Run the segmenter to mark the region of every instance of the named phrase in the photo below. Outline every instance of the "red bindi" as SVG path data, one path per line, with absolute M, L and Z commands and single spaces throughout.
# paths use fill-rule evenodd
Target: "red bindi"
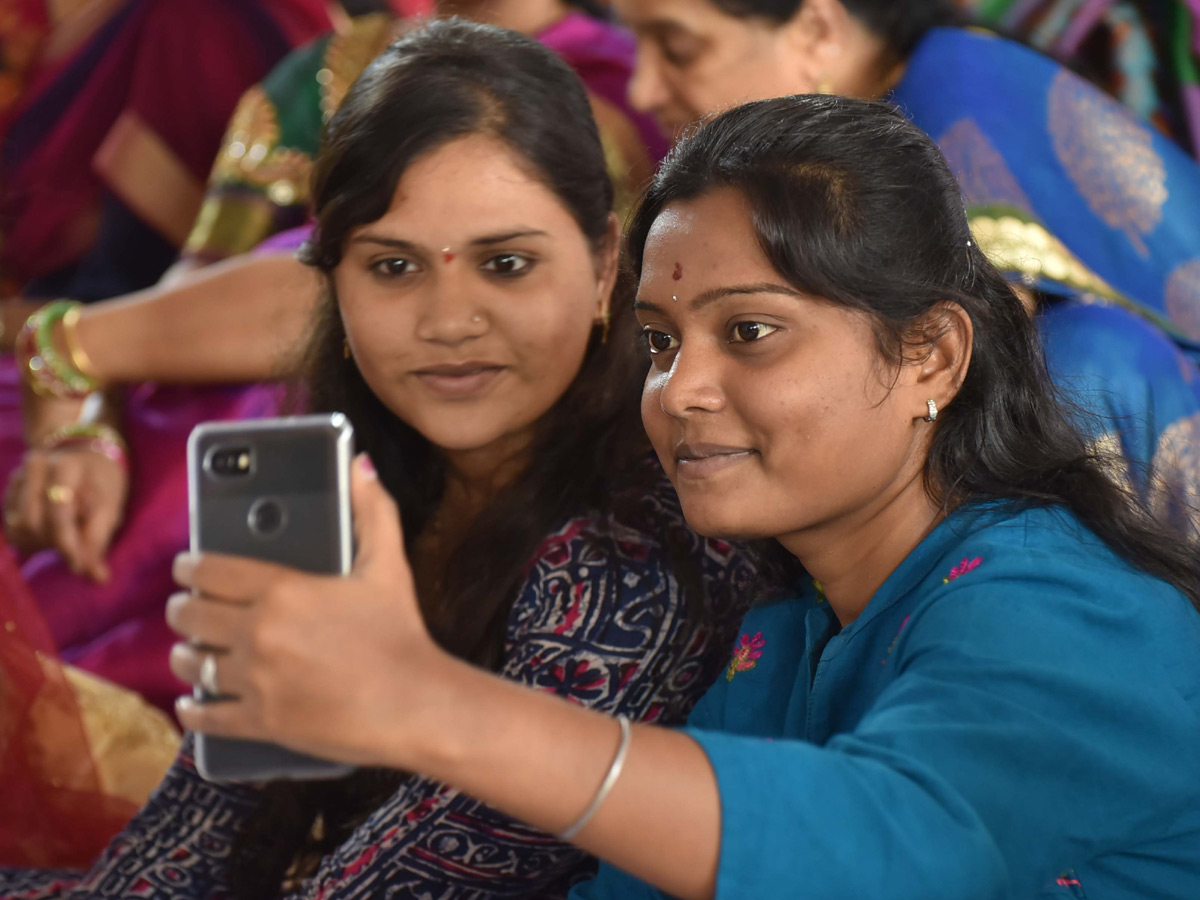
M 672 278 L 677 281 L 682 279 L 683 275 L 683 271 L 682 266 L 678 261 L 675 265 L 673 273 Z
M 442 251 L 444 262 L 448 264 L 452 262 L 455 258 L 456 254 L 449 248 L 444 248 Z

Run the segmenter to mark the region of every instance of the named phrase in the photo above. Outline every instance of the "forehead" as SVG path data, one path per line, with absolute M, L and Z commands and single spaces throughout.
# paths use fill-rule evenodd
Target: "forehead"
M 532 170 L 532 165 L 503 142 L 493 137 L 473 135 L 449 142 L 416 158 L 400 178 L 388 210 L 379 221 L 397 225 L 409 223 L 431 232 L 446 227 L 468 225 L 474 230 L 485 232 L 518 219 L 528 223 L 535 221 L 550 229 L 573 225 L 574 220 L 557 196 Z
M 733 188 L 724 187 L 710 191 L 696 198 L 669 203 L 657 216 L 648 234 L 644 249 L 641 283 L 646 285 L 663 280 L 681 297 L 712 286 L 716 282 L 762 279 L 768 273 L 775 272 L 760 245 L 752 221 L 750 208 L 742 194 Z

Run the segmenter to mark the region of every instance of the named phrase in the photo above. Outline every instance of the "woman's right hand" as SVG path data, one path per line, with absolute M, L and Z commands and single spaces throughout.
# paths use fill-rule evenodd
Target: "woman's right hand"
M 129 487 L 129 474 L 123 466 L 109 457 L 86 446 L 66 446 L 54 449 L 35 449 L 28 451 L 21 465 L 11 477 L 4 498 L 4 527 L 9 543 L 24 553 L 50 548 L 58 550 L 73 572 L 99 583 L 107 582 L 111 574 L 105 558 L 117 529 L 122 524 Z

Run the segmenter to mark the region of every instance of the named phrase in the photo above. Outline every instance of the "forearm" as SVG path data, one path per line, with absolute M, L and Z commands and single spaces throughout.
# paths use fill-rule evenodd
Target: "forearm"
M 189 274 L 176 281 L 115 300 L 87 305 L 79 318 L 76 336 L 92 363 L 95 376 L 103 383 L 154 381 L 181 383 L 264 380 L 280 376 L 297 351 L 320 295 L 319 275 L 287 254 L 240 258 Z
M 445 694 L 432 713 L 421 748 L 401 751 L 380 763 L 414 770 L 454 785 L 491 806 L 554 834 L 571 825 L 592 801 L 616 753 L 620 729 L 611 718 L 487 674 L 454 660 L 446 661 Z M 716 781 L 702 748 L 686 735 L 656 727 L 636 725 L 625 766 L 610 795 L 574 843 L 585 850 L 678 897 L 688 900 L 713 897 L 720 842 L 720 805 Z

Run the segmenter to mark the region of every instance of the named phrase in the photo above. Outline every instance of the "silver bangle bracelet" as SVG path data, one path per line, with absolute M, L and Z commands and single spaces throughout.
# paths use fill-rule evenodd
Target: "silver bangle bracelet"
M 619 746 L 612 762 L 593 800 L 577 821 L 558 835 L 561 840 L 567 842 L 572 841 L 594 816 L 600 808 L 617 781 L 623 769 L 632 737 L 632 728 L 629 718 L 620 714 L 617 719 L 621 732 Z

